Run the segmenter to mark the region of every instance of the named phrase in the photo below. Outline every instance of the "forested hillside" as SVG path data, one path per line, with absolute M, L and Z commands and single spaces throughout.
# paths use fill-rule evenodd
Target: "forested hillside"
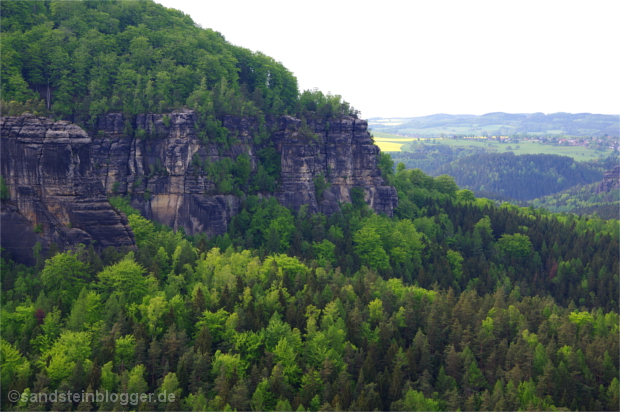
M 597 170 L 586 164 L 574 161 L 571 157 L 552 155 L 521 155 L 517 156 L 511 153 L 501 154 L 479 154 L 461 158 L 450 164 L 438 168 L 436 174 L 448 174 L 455 177 L 459 185 L 475 191 L 485 191 L 497 193 L 519 200 L 528 200 L 558 192 L 574 186 L 593 183 L 602 180 L 604 169 Z
M 293 114 L 304 109 L 304 104 L 315 110 L 317 104 L 327 103 L 335 105 L 323 109 L 349 113 L 349 105 L 340 106 L 339 97 L 330 101 L 320 93 L 318 97 L 307 94 L 299 98 L 296 78 L 283 65 L 272 58 L 228 43 L 222 34 L 196 26 L 190 17 L 177 10 L 165 8 L 151 1 L 60 1 L 26 2 L 2 2 L 2 113 L 15 115 L 27 110 L 43 115 L 49 114 L 71 120 L 83 126 L 94 125 L 97 116 L 110 112 L 121 112 L 128 115 L 150 112 L 163 113 L 186 105 L 201 113 L 205 125 L 218 122 L 221 115 Z
M 597 213 L 602 219 L 617 219 L 620 214 L 620 192 L 618 188 L 614 189 L 609 192 L 597 193 L 596 190 L 600 183 L 594 183 L 589 185 L 579 185 L 558 193 L 535 199 L 530 203 L 535 207 L 539 208 L 541 207 L 555 213 L 560 213 L 567 212 L 579 214 L 590 214 Z
M 414 141 L 405 146 L 406 151 L 396 152 L 389 153 L 396 162 L 403 162 L 407 168 L 412 169 L 418 168 L 428 174 L 435 176 L 439 176 L 439 169 L 461 158 L 475 154 L 496 153 L 492 148 L 480 148 L 472 146 L 468 147 L 456 147 L 443 144 L 437 144 Z
M 385 181 L 399 193 L 393 218 L 371 210 L 363 187 L 350 188 L 350 199 L 328 213 L 309 213 L 309 206 L 287 209 L 273 196 L 281 166 L 275 147 L 260 159 L 267 190 L 250 188 L 249 159 L 214 164 L 188 155 L 195 182 L 199 176 L 219 175 L 218 185 L 238 195 L 238 211 L 218 237 L 177 229 L 149 220 L 131 205 L 137 193 L 110 189 L 109 202 L 132 230 L 136 246 L 108 247 L 98 254 L 93 243 L 62 248 L 52 242 L 44 253 L 39 242 L 32 248 L 33 266 L 18 265 L 4 249 L 0 257 L 1 283 L 0 396 L 2 410 L 252 410 L 305 411 L 334 410 L 619 410 L 619 222 L 514 206 L 477 198 L 448 175 L 433 177 L 378 154 L 361 122 L 358 135 L 371 142 L 363 148 L 375 166 L 364 177 Z M 268 146 L 265 117 L 287 114 L 299 115 L 289 131 L 302 155 L 318 138 L 309 121 L 320 118 L 325 134 L 337 122 L 355 124 L 354 110 L 339 97 L 315 91 L 298 92 L 295 77 L 274 59 L 227 43 L 221 34 L 195 26 L 189 17 L 151 2 L 4 2 L 2 6 L 2 114 L 18 114 L 25 110 L 74 121 L 97 135 L 98 119 L 148 113 L 162 131 L 171 120 L 161 113 L 187 106 L 197 114 L 195 146 L 223 153 L 239 142 L 220 121 L 243 115 L 256 119 L 257 139 Z M 543 168 L 531 160 L 541 179 L 588 179 L 593 170 L 545 157 Z M 149 148 L 164 138 L 143 128 L 116 130 L 111 120 L 110 134 L 134 139 Z M 319 199 L 331 188 L 327 172 L 311 181 Z M 1 206 L 8 209 L 12 189 L 0 176 Z M 70 392 L 81 395 L 75 400 L 40 396 Z M 499 156 L 504 173 L 521 173 Z M 152 176 L 168 177 L 162 165 L 149 170 Z M 127 395 L 101 398 L 84 396 L 99 393 Z M 111 141 L 105 132 L 97 136 L 103 146 Z M 69 151 L 66 157 L 77 163 L 81 159 Z M 145 201 L 151 193 L 139 192 Z
M 618 410 L 618 222 L 547 214 L 511 206 L 497 207 L 457 187 L 449 176 L 433 178 L 400 166 L 395 176 L 387 176 L 399 189 L 398 217 L 390 219 L 373 214 L 360 199 L 334 215 L 294 213 L 270 200 L 250 196 L 226 235 L 207 240 L 204 236 L 186 237 L 142 218 L 120 197 L 112 203 L 127 212 L 138 243 L 138 251 L 108 249 L 100 256 L 83 247 L 61 252 L 29 269 L 2 258 L 3 330 L 3 401 L 9 389 L 39 393 L 57 390 L 175 393 L 173 404 L 142 404 L 142 409 L 332 410 L 457 410 L 552 410 L 558 407 L 585 410 Z M 115 403 L 47 404 L 50 409 L 123 408 L 120 400 Z M 42 405 L 22 401 L 18 408 L 33 409 Z

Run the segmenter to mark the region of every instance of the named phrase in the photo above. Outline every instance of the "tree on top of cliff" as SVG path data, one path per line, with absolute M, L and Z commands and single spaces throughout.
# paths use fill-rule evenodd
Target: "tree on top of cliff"
M 299 96 L 296 78 L 282 64 L 263 54 L 232 45 L 218 32 L 198 27 L 191 18 L 180 11 L 166 8 L 149 0 L 137 2 L 50 1 L 35 4 L 26 2 L 2 2 L 2 68 L 1 72 L 3 104 L 3 114 L 15 115 L 24 110 L 34 110 L 24 103 L 30 100 L 40 113 L 39 100 L 45 101 L 45 113 L 85 123 L 101 114 L 114 111 L 129 114 L 169 111 L 187 105 L 207 111 L 209 115 L 216 115 L 217 107 L 228 114 L 292 114 L 297 111 Z M 214 92 L 195 95 L 200 89 Z

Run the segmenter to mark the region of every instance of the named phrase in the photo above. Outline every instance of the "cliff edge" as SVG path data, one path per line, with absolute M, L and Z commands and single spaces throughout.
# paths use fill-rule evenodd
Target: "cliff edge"
M 17 262 L 31 263 L 33 246 L 39 241 L 44 252 L 53 241 L 61 248 L 80 243 L 89 244 L 93 242 L 97 249 L 113 246 L 134 246 L 135 240 L 125 215 L 114 210 L 108 202 L 104 188 L 94 172 L 91 159 L 93 141 L 83 129 L 66 121 L 54 121 L 28 114 L 16 117 L 4 117 L 0 120 L 1 138 L 1 173 L 8 187 L 9 193 L 8 199 L 2 199 L 0 216 L 2 228 L 0 241 L 3 247 L 10 252 Z
M 133 206 L 148 218 L 178 229 L 182 227 L 188 235 L 204 232 L 210 236 L 224 234 L 232 217 L 238 213 L 244 192 L 223 189 L 217 182 L 219 170 L 234 163 L 242 155 L 246 158 L 249 175 L 254 176 L 259 170 L 261 149 L 270 148 L 279 159 L 279 183 L 275 191 L 252 190 L 261 197 L 275 196 L 281 204 L 296 210 L 307 203 L 310 213 L 332 214 L 339 211 L 341 202 L 351 202 L 355 189 L 374 211 L 391 216 L 398 202 L 396 190 L 384 183 L 377 165 L 378 147 L 374 145 L 365 121 L 348 116 L 326 120 L 301 120 L 290 116 L 270 117 L 261 124 L 254 118 L 224 116 L 221 123 L 231 137 L 225 145 L 211 137 L 199 136 L 200 127 L 196 113 L 189 109 L 166 114 L 144 114 L 133 117 L 112 113 L 101 117 L 89 134 L 78 126 L 65 121 L 56 122 L 28 114 L 2 118 L 2 173 L 9 187 L 10 199 L 2 202 L 2 244 L 16 256 L 31 255 L 32 247 L 39 240 L 46 248 L 52 241 L 63 247 L 70 244 L 95 242 L 99 247 L 133 245 L 134 239 L 125 216 L 112 208 L 106 198 L 106 193 L 129 196 Z M 267 139 L 258 137 L 267 130 Z

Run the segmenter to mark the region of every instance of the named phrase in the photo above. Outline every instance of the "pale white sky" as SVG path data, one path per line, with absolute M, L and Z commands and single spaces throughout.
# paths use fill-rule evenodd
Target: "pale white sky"
M 371 2 L 340 0 L 317 0 L 302 2 L 279 0 L 155 0 L 165 6 L 182 10 L 203 27 L 219 31 L 233 44 L 264 53 L 281 62 L 296 75 L 301 90 L 317 87 L 324 92 L 339 94 L 361 112 L 364 118 L 377 117 L 418 116 L 438 113 L 461 114 L 481 114 L 498 111 L 517 113 L 536 112 L 551 113 L 555 112 L 620 114 L 620 0 L 595 0 L 443 1 L 439 0 L 403 1 L 386 0 Z

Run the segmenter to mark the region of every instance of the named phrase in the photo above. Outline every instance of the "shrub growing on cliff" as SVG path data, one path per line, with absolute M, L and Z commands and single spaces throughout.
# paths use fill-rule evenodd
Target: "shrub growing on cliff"
M 10 198 L 10 194 L 8 186 L 3 176 L 1 174 L 0 176 L 0 200 L 7 200 Z
M 314 181 L 316 193 L 316 197 L 317 201 L 321 201 L 322 195 L 324 191 L 329 189 L 331 185 L 329 182 L 328 183 L 322 173 L 320 173 L 315 177 L 313 181 Z

